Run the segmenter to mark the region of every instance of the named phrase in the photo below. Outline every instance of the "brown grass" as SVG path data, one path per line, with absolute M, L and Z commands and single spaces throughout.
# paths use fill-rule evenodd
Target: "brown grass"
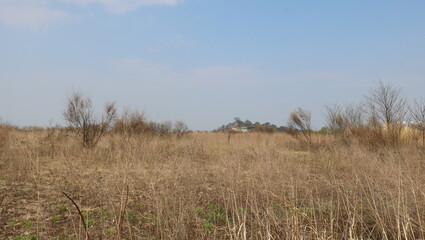
M 5 151 L 8 146 L 9 142 L 9 134 L 11 130 L 11 126 L 9 126 L 6 124 L 4 124 L 0 123 L 0 154 Z
M 105 137 L 98 146 L 92 150 L 81 148 L 70 131 L 54 130 L 22 131 L 12 130 L 9 135 L 9 144 L 0 160 L 0 239 L 28 239 L 32 236 L 41 239 L 102 239 L 425 239 L 425 168 L 423 152 L 408 144 L 397 149 L 383 148 L 372 151 L 358 143 L 340 144 L 331 136 L 314 136 L 317 147 L 309 151 L 303 151 L 303 147 L 286 134 L 270 134 L 252 133 L 235 135 L 229 144 L 225 133 L 192 133 L 181 139 L 135 135 L 131 137 L 114 134 Z M 80 209 L 87 225 L 87 236 L 74 204 L 63 193 L 73 199 Z

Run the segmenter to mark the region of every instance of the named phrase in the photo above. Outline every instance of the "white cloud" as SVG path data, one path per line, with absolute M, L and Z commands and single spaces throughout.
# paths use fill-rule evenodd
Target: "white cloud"
M 176 37 L 177 41 L 179 45 L 187 46 L 191 46 L 193 43 L 185 38 L 186 37 L 181 34 L 178 34 Z
M 114 13 L 119 14 L 135 10 L 143 6 L 153 5 L 157 5 L 174 6 L 182 2 L 182 0 L 59 0 L 62 1 L 84 5 L 94 4 L 99 4 L 103 6 L 110 12 Z
M 53 3 L 64 3 L 82 5 L 98 4 L 106 8 L 108 12 L 119 14 L 135 10 L 141 7 L 151 5 L 157 5 L 174 6 L 182 2 L 184 0 L 0 0 L 0 24 L 10 27 L 17 28 L 28 28 L 34 30 L 54 22 L 68 18 L 71 15 L 64 10 L 53 7 Z
M 42 0 L 26 0 L 18 1 L 4 0 L 0 0 L 0 23 L 7 26 L 11 27 L 20 28 L 28 28 L 34 30 L 38 29 L 40 27 L 45 26 L 51 23 L 68 17 L 67 13 L 63 11 L 50 8 L 46 5 L 46 1 Z

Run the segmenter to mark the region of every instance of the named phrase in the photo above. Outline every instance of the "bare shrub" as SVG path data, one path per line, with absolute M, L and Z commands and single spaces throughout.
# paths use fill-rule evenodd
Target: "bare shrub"
M 348 125 L 347 121 L 344 115 L 343 109 L 340 105 L 334 104 L 332 105 L 325 105 L 325 116 L 326 122 L 330 132 L 334 134 L 340 134 L 345 133 L 345 131 Z
M 182 137 L 187 133 L 189 129 L 187 125 L 182 121 L 176 121 L 174 124 L 174 131 L 177 135 L 177 137 L 178 139 Z
M 127 135 L 127 136 L 138 135 L 145 133 L 149 133 L 150 129 L 149 123 L 147 122 L 145 114 L 141 112 L 135 111 L 125 110 L 123 114 L 120 118 L 115 121 L 113 129 L 116 132 Z
M 164 137 L 173 135 L 172 133 L 176 134 L 177 138 L 181 138 L 187 133 L 189 129 L 185 123 L 181 121 L 176 121 L 173 125 L 172 121 L 157 122 L 153 121 L 148 121 L 144 113 L 137 111 L 133 111 L 125 110 L 123 114 L 120 118 L 116 120 L 113 127 L 113 131 L 117 133 L 123 134 L 129 137 L 137 135 L 156 136 Z
M 156 132 L 161 136 L 165 136 L 168 135 L 172 132 L 173 126 L 173 125 L 172 121 L 164 121 L 160 123 L 153 124 L 155 127 Z
M 367 125 L 365 120 L 364 107 L 362 104 L 357 104 L 351 103 L 353 104 L 348 104 L 343 111 L 345 113 L 343 113 L 347 130 L 347 135 L 348 133 L 349 137 L 353 137 L 361 141 L 365 140 L 364 139 L 365 134 L 368 132 L 369 128 Z
M 425 101 L 424 99 L 418 100 L 415 99 L 413 104 L 411 108 L 410 109 L 411 117 L 414 122 L 410 125 L 414 128 L 417 129 L 422 140 L 422 145 L 425 149 Z
M 288 126 L 290 130 L 289 133 L 293 136 L 298 140 L 304 143 L 306 143 L 310 145 L 312 144 L 312 136 L 311 119 L 311 115 L 310 111 L 305 110 L 301 108 L 296 109 L 298 110 L 293 111 L 290 115 L 288 122 Z
M 366 106 L 368 109 L 370 118 L 375 120 L 377 124 L 383 125 L 385 128 L 386 144 L 394 146 L 398 145 L 400 140 L 401 133 L 403 126 L 402 124 L 405 119 L 407 112 L 407 104 L 405 98 L 401 94 L 401 88 L 396 88 L 392 85 L 388 83 L 384 84 L 383 82 L 379 81 L 376 88 L 372 89 L 365 97 L 366 101 Z
M 87 148 L 91 148 L 95 147 L 101 138 L 105 133 L 114 121 L 116 119 L 117 111 L 114 103 L 109 103 L 105 105 L 104 111 L 100 120 L 95 117 L 94 109 L 93 108 L 91 99 L 82 95 L 81 93 L 73 93 L 68 100 L 67 107 L 63 115 L 68 124 L 68 126 L 72 128 L 77 131 L 78 135 L 83 146 Z
M 346 106 L 344 112 L 344 116 L 346 123 L 347 127 L 350 129 L 361 126 L 365 126 L 365 116 L 364 111 L 365 113 L 364 106 L 361 104 L 357 104 L 351 103 Z

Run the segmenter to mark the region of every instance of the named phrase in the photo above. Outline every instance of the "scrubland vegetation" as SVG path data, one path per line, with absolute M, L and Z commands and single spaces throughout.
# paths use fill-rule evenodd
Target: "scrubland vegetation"
M 310 124 L 311 113 L 300 108 L 289 115 L 289 126 L 292 130 L 287 133 L 268 133 L 256 132 L 233 134 L 230 141 L 227 133 L 218 132 L 212 133 L 188 132 L 184 123 L 156 123 L 147 121 L 143 114 L 130 111 L 117 117 L 112 104 L 105 107 L 105 121 L 94 118 L 90 103 L 78 111 L 89 118 L 85 125 L 88 135 L 83 133 L 83 125 L 75 124 L 68 127 L 20 129 L 4 124 L 0 127 L 0 239 L 403 239 L 425 239 L 425 150 L 422 136 L 423 124 L 403 125 L 398 117 L 381 118 L 376 104 L 370 103 L 366 109 L 358 105 L 339 106 L 329 105 L 325 113 L 328 124 L 326 134 L 313 131 Z M 81 123 L 81 118 L 67 108 L 65 112 L 76 123 Z M 418 114 L 423 107 L 421 101 L 416 101 Z M 406 107 L 404 117 L 412 110 Z M 400 116 L 396 111 L 392 116 Z

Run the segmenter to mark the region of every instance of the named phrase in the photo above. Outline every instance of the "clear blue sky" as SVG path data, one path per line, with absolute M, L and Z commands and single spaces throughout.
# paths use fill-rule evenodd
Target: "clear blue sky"
M 286 124 L 289 113 L 299 106 L 312 111 L 314 124 L 317 129 L 324 123 L 322 113 L 324 104 L 358 102 L 377 81 L 389 82 L 403 88 L 403 92 L 409 99 L 425 97 L 425 1 L 287 1 L 281 0 L 259 1 L 225 0 L 0 0 L 0 118 L 16 125 L 33 125 L 64 124 L 62 116 L 67 97 L 73 91 L 82 92 L 91 97 L 99 110 L 106 101 L 116 101 L 120 108 L 127 107 L 143 111 L 153 120 L 183 120 L 193 129 L 211 130 L 238 117 L 261 122 L 267 121 L 280 125 Z

